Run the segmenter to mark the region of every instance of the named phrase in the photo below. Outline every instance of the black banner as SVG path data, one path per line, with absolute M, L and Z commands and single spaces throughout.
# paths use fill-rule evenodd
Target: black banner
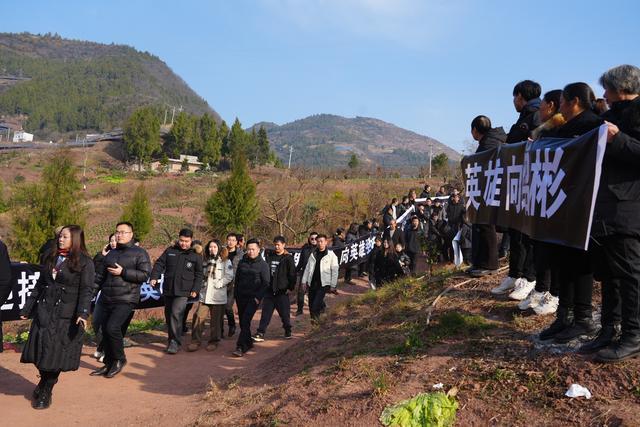
M 18 320 L 20 311 L 24 306 L 29 293 L 36 285 L 40 277 L 40 266 L 32 264 L 12 263 L 12 291 L 6 303 L 0 307 L 3 320 Z M 374 246 L 375 234 L 360 238 L 341 247 L 330 247 L 338 258 L 341 267 L 350 268 L 367 260 Z M 135 309 L 144 309 L 164 306 L 164 301 L 162 295 L 162 287 L 164 276 L 163 274 L 155 288 L 147 282 L 140 287 L 140 300 Z M 299 264 L 302 250 L 297 248 L 287 248 L 294 258 L 296 266 Z
M 534 239 L 586 250 L 588 246 L 593 212 L 599 184 L 601 166 L 605 148 L 607 127 L 604 125 L 572 140 L 551 138 L 505 145 L 499 148 L 464 157 L 461 163 L 462 171 L 466 179 L 466 207 L 471 223 L 493 224 L 518 230 Z

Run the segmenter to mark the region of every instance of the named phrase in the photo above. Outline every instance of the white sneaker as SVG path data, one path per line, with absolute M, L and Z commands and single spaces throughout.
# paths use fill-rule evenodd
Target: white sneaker
M 534 288 L 535 286 L 535 281 L 530 282 L 524 278 L 520 278 L 516 280 L 514 290 L 509 294 L 509 298 L 515 300 L 521 300 L 525 299 Z
M 514 288 L 516 280 L 515 278 L 510 277 L 506 277 L 501 283 L 498 287 L 491 289 L 491 293 L 497 295 L 503 294 L 509 291 Z
M 518 308 L 521 310 L 533 309 L 534 308 L 541 304 L 545 294 L 544 292 L 537 292 L 534 288 L 529 294 L 526 299 L 525 299 L 518 304 Z
M 534 308 L 534 312 L 538 315 L 545 315 L 555 313 L 557 310 L 559 302 L 559 298 L 552 295 L 548 292 L 545 292 L 541 302 L 538 306 Z
M 94 358 L 97 359 L 101 359 L 99 358 L 104 357 L 104 352 L 96 351 L 95 351 L 93 355 Z

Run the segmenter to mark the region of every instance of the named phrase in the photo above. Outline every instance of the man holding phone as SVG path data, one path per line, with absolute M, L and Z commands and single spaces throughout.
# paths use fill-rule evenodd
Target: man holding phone
M 102 343 L 105 353 L 104 366 L 91 372 L 92 376 L 102 375 L 111 378 L 120 373 L 127 362 L 124 351 L 122 327 L 138 302 L 140 297 L 140 287 L 147 279 L 151 270 L 151 263 L 148 253 L 142 248 L 134 245 L 134 232 L 133 225 L 127 222 L 121 222 L 117 224 L 115 234 L 118 245 L 104 257 L 103 263 L 96 272 L 96 284 L 101 290 L 101 297 L 104 311 L 102 325 L 103 336 Z

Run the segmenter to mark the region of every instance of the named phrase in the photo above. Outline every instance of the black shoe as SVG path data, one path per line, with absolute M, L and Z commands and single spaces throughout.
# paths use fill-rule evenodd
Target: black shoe
M 236 331 L 236 327 L 235 325 L 231 325 L 230 327 L 229 325 L 228 337 L 232 337 L 235 333 Z
M 498 270 L 482 269 L 474 269 L 469 272 L 469 273 L 472 277 L 477 278 L 483 277 L 496 274 Z
M 578 353 L 583 354 L 589 354 L 594 353 L 609 346 L 615 339 L 619 335 L 620 329 L 620 325 L 608 325 L 601 328 L 596 338 L 593 340 L 581 346 L 577 351 Z
M 292 334 L 291 330 L 286 330 L 284 336 L 285 339 L 292 339 Z
M 258 342 L 263 342 L 265 341 L 264 334 L 259 332 L 257 333 L 251 337 L 253 341 Z
M 243 357 L 244 353 L 241 347 L 237 347 L 235 351 L 233 352 L 232 353 L 233 356 L 238 357 Z
M 32 396 L 34 400 L 38 399 L 44 385 L 44 381 L 41 379 L 33 391 Z
M 105 376 L 107 378 L 112 378 L 121 372 L 124 367 L 127 363 L 127 361 L 125 360 L 117 360 L 117 361 L 113 363 L 112 367 L 109 370 Z
M 51 388 L 47 387 L 42 387 L 38 397 L 34 402 L 32 406 L 36 409 L 40 410 L 49 408 L 51 404 L 52 400 L 52 392 Z
M 581 336 L 588 335 L 592 335 L 598 331 L 597 327 L 591 318 L 587 318 L 589 319 L 576 320 L 573 325 L 557 333 L 554 337 L 554 341 L 558 343 L 566 343 L 572 340 Z
M 625 339 L 622 337 L 619 342 L 611 345 L 597 352 L 594 360 L 598 362 L 607 363 L 616 362 L 640 356 L 640 339 L 636 338 L 629 339 Z
M 565 319 L 556 318 L 556 320 L 548 327 L 540 332 L 539 339 L 544 341 L 552 339 L 559 333 L 565 329 L 571 326 L 571 324 L 567 323 Z
M 177 353 L 179 349 L 179 345 L 177 341 L 173 340 L 171 340 L 166 350 L 166 353 L 174 355 L 177 354 Z
M 90 374 L 92 376 L 101 376 L 105 375 L 109 372 L 110 368 L 110 365 L 105 365 L 101 367 L 92 371 Z

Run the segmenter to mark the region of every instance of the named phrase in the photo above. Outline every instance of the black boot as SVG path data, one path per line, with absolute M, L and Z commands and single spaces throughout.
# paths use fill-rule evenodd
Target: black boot
M 228 337 L 233 337 L 236 331 L 236 327 L 235 325 L 231 325 L 229 326 Z
M 592 335 L 598 331 L 597 325 L 593 322 L 592 318 L 588 317 L 590 318 L 579 319 L 575 321 L 573 325 L 568 327 L 557 333 L 554 337 L 554 341 L 558 343 L 566 343 L 572 340 L 581 336 L 588 335 L 586 336 Z
M 607 363 L 621 361 L 623 360 L 640 356 L 640 336 L 626 336 L 623 334 L 618 343 L 611 344 L 607 347 L 597 352 L 594 361 Z
M 620 332 L 620 325 L 604 325 L 600 330 L 596 338 L 593 340 L 581 346 L 577 351 L 578 353 L 583 354 L 589 354 L 594 353 L 610 345 L 618 336 Z
M 573 324 L 571 316 L 568 309 L 564 307 L 558 307 L 556 314 L 556 318 L 554 322 L 547 328 L 540 332 L 539 337 L 540 340 L 549 340 L 555 337 L 559 333 L 565 329 Z
M 32 396 L 33 399 L 35 400 L 39 398 L 43 387 L 45 382 L 42 378 L 42 376 L 40 380 L 33 391 Z
M 127 363 L 127 360 L 116 360 L 112 365 L 111 367 L 105 375 L 106 378 L 112 378 L 121 372 L 124 367 Z
M 34 409 L 46 409 L 50 407 L 52 400 L 52 392 L 53 384 L 46 384 L 41 387 L 38 398 L 34 401 L 33 406 Z

